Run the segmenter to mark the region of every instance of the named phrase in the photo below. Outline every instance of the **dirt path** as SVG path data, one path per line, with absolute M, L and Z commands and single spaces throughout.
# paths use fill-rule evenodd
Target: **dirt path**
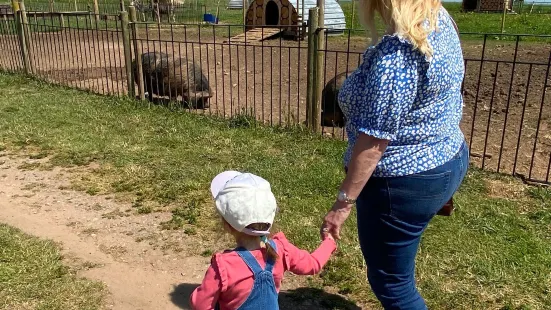
M 161 230 L 158 224 L 170 218 L 170 212 L 159 212 L 148 214 L 136 214 L 131 205 L 119 202 L 112 196 L 91 195 L 70 189 L 71 178 L 86 176 L 82 172 L 95 167 L 75 168 L 54 168 L 50 170 L 37 169 L 38 165 L 48 159 L 32 160 L 20 155 L 4 156 L 0 155 L 0 221 L 32 235 L 53 240 L 61 245 L 65 263 L 77 270 L 77 275 L 104 282 L 109 292 L 106 308 L 121 310 L 190 309 L 188 302 L 190 293 L 200 282 L 210 262 L 210 254 L 203 256 L 196 254 L 203 246 L 198 238 L 191 238 L 179 230 L 171 231 Z M 359 309 L 359 307 L 338 295 L 314 289 L 300 288 L 303 278 L 287 274 L 280 296 L 280 308 L 297 310 L 308 309 Z
M 0 192 L 0 221 L 21 229 L 30 234 L 60 242 L 68 264 L 80 270 L 78 275 L 105 282 L 110 293 L 107 306 L 113 309 L 187 309 L 187 299 L 195 284 L 199 283 L 209 262 L 209 258 L 167 253 L 144 242 L 138 242 L 136 235 L 159 234 L 159 228 L 154 223 L 160 221 L 161 215 L 125 216 L 113 217 L 118 212 L 124 212 L 125 205 L 118 203 L 107 197 L 97 197 L 74 191 L 59 189 L 68 184 L 67 170 L 57 168 L 51 171 L 25 170 L 21 169 L 25 161 L 19 158 L 9 158 L 3 157 L 0 161 L 0 178 L 2 185 Z

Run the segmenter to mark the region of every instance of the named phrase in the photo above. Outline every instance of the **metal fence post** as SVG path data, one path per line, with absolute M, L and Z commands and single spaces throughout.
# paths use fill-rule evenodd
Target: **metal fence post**
M 26 41 L 24 27 L 22 20 L 23 13 L 20 8 L 20 3 L 16 3 L 18 4 L 13 6 L 18 9 L 14 13 L 15 20 L 17 33 L 19 41 L 21 55 L 23 60 L 24 70 L 26 74 L 31 74 L 32 72 L 28 50 L 27 42 Z
M 132 69 L 132 55 L 130 47 L 129 22 L 128 12 L 122 11 L 120 14 L 121 26 L 122 32 L 124 53 L 126 73 L 127 75 L 128 96 L 131 98 L 135 98 L 135 92 Z
M 315 63 L 316 41 L 316 33 L 318 22 L 318 15 L 319 9 L 316 7 L 309 9 L 308 26 L 308 37 L 307 70 L 307 92 L 306 105 L 307 103 L 306 112 L 306 123 L 307 127 L 312 129 L 314 126 L 313 113 L 315 101 L 314 93 L 315 77 Z
M 131 33 L 132 31 L 131 39 L 133 43 L 134 54 L 135 56 L 136 75 L 134 76 L 134 80 L 138 85 L 138 95 L 141 100 L 145 100 L 144 81 L 143 74 L 142 59 L 139 48 L 137 33 L 137 27 L 136 23 L 137 21 L 137 17 L 136 8 L 133 6 L 129 6 L 129 12 L 131 24 Z M 134 74 L 134 70 L 132 70 L 132 74 Z

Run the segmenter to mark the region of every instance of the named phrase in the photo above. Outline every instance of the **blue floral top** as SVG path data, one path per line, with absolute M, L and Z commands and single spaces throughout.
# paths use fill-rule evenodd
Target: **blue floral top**
M 380 43 L 367 49 L 363 56 L 363 63 L 345 81 L 339 92 L 339 104 L 347 120 L 346 129 L 348 137 L 348 148 L 344 157 L 344 165 L 348 165 L 358 134 L 363 133 L 377 138 L 391 140 L 372 176 L 379 177 L 403 176 L 423 172 L 437 167 L 452 159 L 459 150 L 465 139 L 459 125 L 462 115 L 463 103 L 461 88 L 464 75 L 464 65 L 461 47 L 452 19 L 444 8 L 439 13 L 437 29 L 430 34 L 428 39 L 434 55 L 430 59 L 415 49 L 412 44 L 397 35 L 384 36 Z

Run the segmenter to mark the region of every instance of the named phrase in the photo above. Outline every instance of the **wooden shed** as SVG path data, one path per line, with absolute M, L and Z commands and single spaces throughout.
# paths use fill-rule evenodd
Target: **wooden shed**
M 493 12 L 502 12 L 505 5 L 505 1 L 501 0 L 463 0 L 462 5 L 464 11 Z M 513 6 L 513 0 L 507 0 L 507 10 L 512 12 Z
M 248 29 L 255 28 L 255 26 L 302 26 L 303 22 L 307 23 L 309 9 L 316 6 L 316 0 L 290 0 L 253 0 L 249 6 L 246 16 L 246 24 Z M 324 25 L 329 33 L 342 33 L 346 27 L 346 22 L 344 13 L 340 5 L 334 0 L 326 0 L 324 10 Z M 300 30 L 299 27 L 283 27 L 284 32 L 289 35 L 293 35 L 297 36 Z M 304 12 L 304 18 L 302 15 Z

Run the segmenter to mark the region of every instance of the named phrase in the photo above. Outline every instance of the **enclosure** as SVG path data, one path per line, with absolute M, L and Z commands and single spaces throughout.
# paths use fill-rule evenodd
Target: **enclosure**
M 201 110 L 187 108 L 190 112 L 209 114 L 225 117 L 247 114 L 268 125 L 289 126 L 306 123 L 307 117 L 308 53 L 312 52 L 323 58 L 321 78 L 323 85 L 338 73 L 355 69 L 361 63 L 361 56 L 368 43 L 361 32 L 346 29 L 343 36 L 333 37 L 324 31 L 325 46 L 309 46 L 308 41 L 291 41 L 278 36 L 252 44 L 231 42 L 230 38 L 245 31 L 245 25 L 159 24 L 135 21 L 126 25 L 117 14 L 102 19 L 90 14 L 84 16 L 72 15 L 27 16 L 28 22 L 21 25 L 13 14 L 3 14 L 0 26 L 0 69 L 12 72 L 24 72 L 27 67 L 31 74 L 50 82 L 110 95 L 125 96 L 130 88 L 137 95 L 138 86 L 128 88 L 127 53 L 131 60 L 146 52 L 162 52 L 175 57 L 182 57 L 196 63 L 208 79 L 213 92 L 209 108 Z M 461 33 L 466 69 L 463 91 L 465 105 L 462 127 L 471 148 L 473 160 L 476 166 L 489 170 L 519 176 L 529 182 L 550 183 L 551 155 L 551 96 L 550 92 L 551 36 Z M 341 128 L 324 127 L 321 132 L 328 137 L 347 139 Z M 155 103 L 182 106 L 180 97 L 155 97 Z M 28 51 L 28 65 L 22 55 L 22 46 Z M 285 25 L 269 26 L 284 29 Z M 20 37 L 28 38 L 23 45 Z

